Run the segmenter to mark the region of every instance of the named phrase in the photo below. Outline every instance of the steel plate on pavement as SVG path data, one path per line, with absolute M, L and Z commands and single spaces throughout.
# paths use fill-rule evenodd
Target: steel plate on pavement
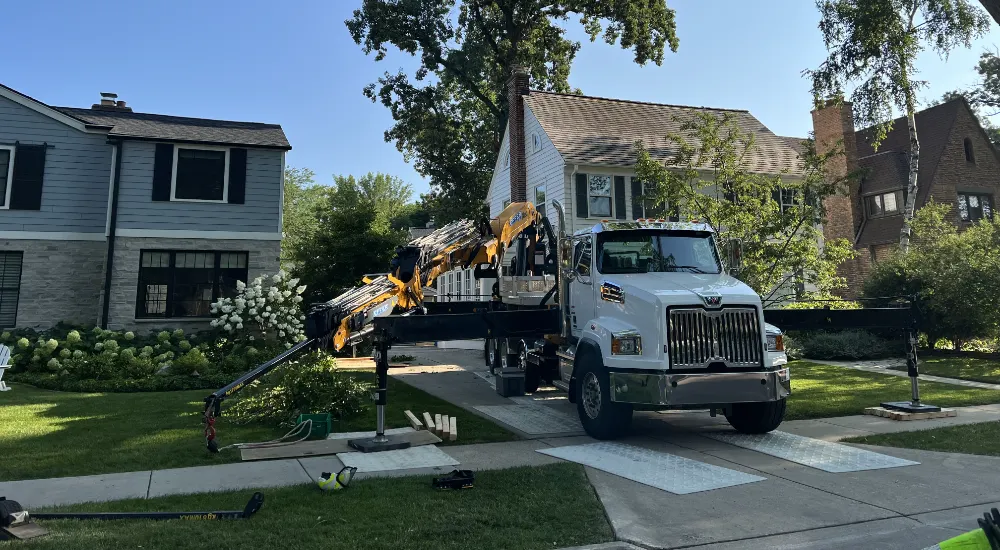
M 360 432 L 336 432 L 328 435 L 327 439 L 356 439 L 371 438 L 376 435 L 376 431 L 364 431 Z M 384 435 L 397 435 L 416 431 L 411 427 L 404 427 L 400 428 L 384 429 Z
M 839 473 L 916 465 L 920 463 L 841 444 L 814 439 L 778 431 L 764 434 L 744 434 L 724 432 L 703 434 L 713 439 L 832 473 Z
M 373 472 L 456 465 L 460 463 L 440 449 L 431 445 L 403 449 L 368 453 L 357 452 L 343 453 L 336 455 L 345 466 L 353 466 L 358 468 L 358 472 Z
M 580 445 L 541 449 L 537 452 L 588 466 L 675 494 L 690 494 L 765 480 L 765 478 L 657 451 L 620 443 L 600 442 Z
M 504 405 L 474 406 L 475 409 L 489 416 L 522 432 L 533 435 L 571 433 L 577 433 L 582 432 L 583 428 L 578 418 L 564 413 L 544 405 L 532 404 L 519 404 L 517 405 Z

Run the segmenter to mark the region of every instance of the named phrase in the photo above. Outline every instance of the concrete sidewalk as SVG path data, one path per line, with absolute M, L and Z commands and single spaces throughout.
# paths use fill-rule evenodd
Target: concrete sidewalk
M 892 370 L 901 367 L 906 368 L 906 359 L 867 360 L 863 361 L 846 361 L 816 360 L 808 359 L 809 362 L 826 365 L 835 366 L 900 377 L 909 378 L 906 370 Z M 919 381 L 928 381 L 967 387 L 1000 391 L 1000 384 L 996 384 L 958 379 L 924 374 L 919 374 Z

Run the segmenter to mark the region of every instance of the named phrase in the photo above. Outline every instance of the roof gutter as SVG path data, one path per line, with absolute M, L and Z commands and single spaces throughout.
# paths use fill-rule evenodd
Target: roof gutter
M 114 154 L 115 158 L 113 168 L 114 173 L 112 187 L 111 207 L 108 229 L 104 287 L 100 328 L 107 329 L 109 317 L 110 297 L 114 260 L 120 180 L 123 145 L 123 140 L 118 139 L 111 142 L 115 146 Z

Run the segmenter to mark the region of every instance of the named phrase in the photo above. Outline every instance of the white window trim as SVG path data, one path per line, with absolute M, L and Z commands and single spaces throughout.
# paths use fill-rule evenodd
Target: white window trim
M 598 220 L 613 219 L 615 215 L 614 210 L 615 203 L 614 182 L 615 174 L 611 173 L 591 172 L 586 173 L 587 181 L 588 217 L 583 219 L 593 219 Z M 591 176 L 606 176 L 611 178 L 611 186 L 610 195 L 591 195 L 590 190 L 590 180 Z M 598 216 L 592 215 L 590 204 L 590 200 L 592 196 L 605 198 L 604 197 L 610 198 L 610 206 L 611 214 L 607 216 Z
M 10 155 L 7 173 L 6 186 L 6 190 L 3 204 L 0 208 L 0 210 L 8 210 L 10 206 L 11 191 L 13 186 L 13 173 L 16 150 L 16 146 L 0 145 L 0 150 L 10 150 Z
M 230 162 L 230 147 L 202 145 L 194 146 L 183 146 L 179 144 L 175 144 L 173 152 L 173 157 L 171 181 L 171 188 L 170 201 L 175 202 L 218 203 L 228 203 L 229 170 Z M 185 199 L 176 197 L 176 184 L 179 153 L 179 149 L 196 150 L 224 151 L 224 179 L 223 196 L 221 200 L 195 199 Z
M 547 210 L 547 206 L 548 202 L 547 195 L 546 183 L 542 183 L 535 186 L 533 192 L 532 202 L 536 209 L 537 210 L 540 205 Z M 542 203 L 537 202 L 537 195 L 539 188 L 542 188 L 546 194 L 546 199 L 541 202 Z
M 540 151 L 543 147 L 541 136 L 537 133 L 531 133 L 531 139 L 532 153 L 536 153 Z
M 509 147 L 507 147 L 504 152 L 503 161 L 503 165 L 504 169 L 508 169 L 510 166 L 510 151 Z

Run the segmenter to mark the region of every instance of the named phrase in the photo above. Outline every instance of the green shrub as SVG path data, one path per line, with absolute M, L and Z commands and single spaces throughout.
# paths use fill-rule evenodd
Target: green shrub
M 102 392 L 120 393 L 176 391 L 201 389 L 214 391 L 232 381 L 224 375 L 208 375 L 200 377 L 178 376 L 154 376 L 138 379 L 129 379 L 119 378 L 104 380 L 82 380 L 62 374 L 40 373 L 16 373 L 9 376 L 11 382 L 31 385 L 43 389 L 59 391 L 95 393 Z
M 362 412 L 369 401 L 368 394 L 371 384 L 361 383 L 350 376 L 336 371 L 334 358 L 324 353 L 308 355 L 299 360 L 280 367 L 263 379 L 253 383 L 244 389 L 226 414 L 236 423 L 246 423 L 262 421 L 291 426 L 299 415 L 307 413 L 330 413 L 338 419 Z
M 172 362 L 170 369 L 170 373 L 176 375 L 193 375 L 194 373 L 203 374 L 210 368 L 211 364 L 205 356 L 199 349 L 195 348 L 182 355 Z
M 902 342 L 885 339 L 863 330 L 847 330 L 843 331 L 823 331 L 793 332 L 785 338 L 786 352 L 791 359 L 805 358 L 830 360 L 839 359 L 853 360 L 882 358 L 902 356 L 905 350 Z

